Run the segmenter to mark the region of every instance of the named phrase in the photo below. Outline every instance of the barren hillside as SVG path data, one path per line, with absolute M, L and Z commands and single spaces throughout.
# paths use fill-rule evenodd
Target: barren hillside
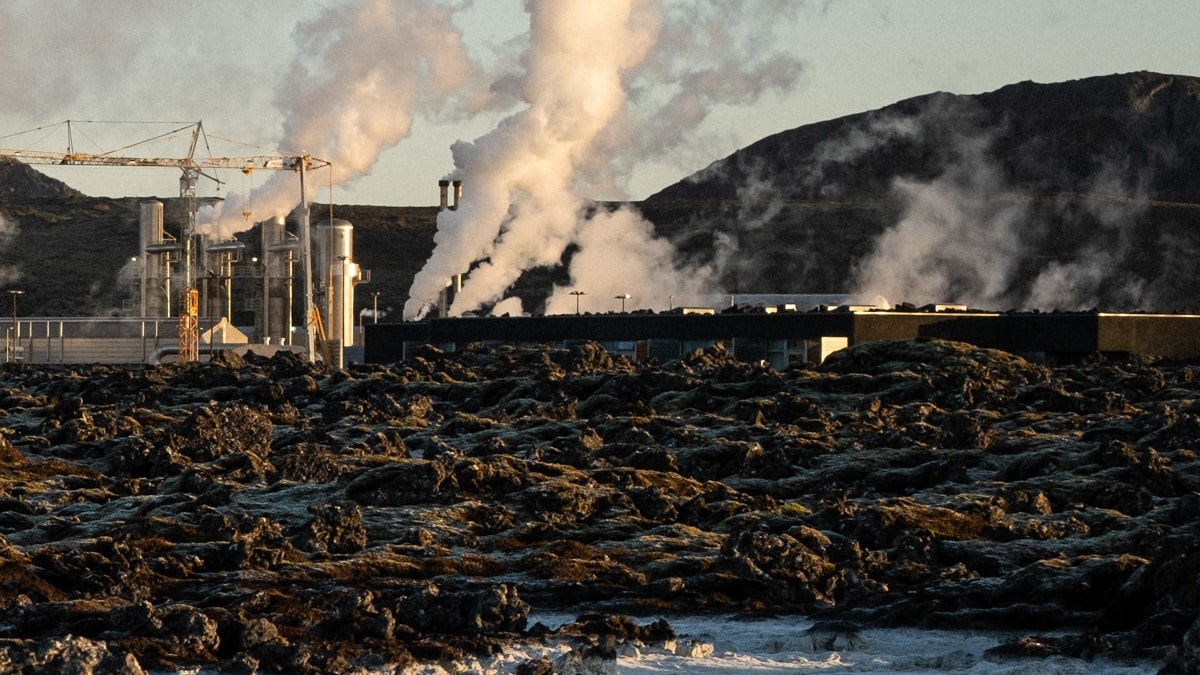
M 980 95 L 929 94 L 873 111 L 795 128 L 763 139 L 635 205 L 689 260 L 718 261 L 722 285 L 730 293 L 874 293 L 894 302 L 960 302 L 992 308 L 1200 311 L 1200 275 L 1194 265 L 1200 246 L 1200 78 L 1134 72 L 1054 84 L 1020 83 Z M 20 315 L 101 315 L 126 311 L 129 299 L 118 273 L 137 250 L 137 199 L 92 199 L 23 165 L 0 162 L 0 286 L 22 289 Z M 373 274 L 371 284 L 358 287 L 358 308 L 371 307 L 377 292 L 381 309 L 400 309 L 414 276 L 432 251 L 436 208 L 335 205 L 334 214 L 355 224 L 355 258 Z M 532 308 L 562 270 L 540 269 L 524 275 L 516 290 Z M 167 200 L 167 229 L 178 229 L 183 217 L 175 200 Z M 314 221 L 326 216 L 328 205 L 314 205 Z M 259 244 L 252 232 L 244 236 L 252 251 Z

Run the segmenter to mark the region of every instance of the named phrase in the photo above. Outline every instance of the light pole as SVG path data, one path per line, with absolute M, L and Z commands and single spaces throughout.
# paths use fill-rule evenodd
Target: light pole
M 331 285 L 335 282 L 333 269 L 329 270 L 331 286 L 328 291 L 328 303 L 329 308 L 328 321 L 325 326 L 326 332 L 326 337 L 336 350 L 332 355 L 335 367 L 342 368 L 344 363 L 346 341 L 346 334 L 350 334 L 350 342 L 352 343 L 354 332 L 353 318 L 346 326 L 347 310 L 352 311 L 352 306 L 347 308 L 347 302 L 350 298 L 346 292 L 347 270 L 346 266 L 349 256 L 341 255 L 335 257 L 338 262 L 337 271 L 336 286 Z M 332 243 L 333 231 L 330 227 L 331 246 L 332 252 Z M 333 312 L 337 311 L 336 320 Z
M 20 290 L 13 289 L 8 291 L 12 300 L 12 331 L 13 339 L 10 360 L 15 360 L 17 347 L 19 343 L 19 327 L 17 323 L 17 297 L 24 292 Z
M 625 311 L 625 301 L 630 298 L 632 298 L 630 294 L 626 293 L 626 294 L 614 296 L 617 299 L 621 299 L 621 312 L 624 313 Z
M 17 296 L 23 294 L 23 290 L 9 290 L 12 300 L 12 319 L 15 331 L 17 312 Z
M 579 315 L 580 313 L 580 296 L 586 295 L 586 293 L 579 290 L 569 292 L 570 295 L 575 296 L 576 302 L 576 314 Z

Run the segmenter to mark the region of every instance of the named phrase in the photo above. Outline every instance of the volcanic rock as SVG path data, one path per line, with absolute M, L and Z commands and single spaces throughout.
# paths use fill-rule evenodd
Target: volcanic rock
M 1047 367 L 1006 353 L 936 340 L 867 343 L 836 353 L 818 368 L 773 369 L 737 361 L 720 349 L 701 350 L 675 362 L 634 364 L 590 344 L 570 349 L 476 347 L 452 354 L 430 348 L 408 362 L 330 370 L 286 355 L 134 368 L 0 365 L 0 561 L 0 659 L 14 668 L 130 673 L 203 668 L 228 672 L 345 673 L 485 658 L 511 645 L 557 640 L 573 645 L 569 658 L 531 658 L 519 672 L 615 668 L 617 655 L 653 649 L 702 654 L 712 645 L 677 645 L 668 622 L 640 626 L 628 616 L 716 612 L 799 614 L 816 621 L 811 644 L 846 642 L 866 625 L 1000 629 L 1022 635 L 988 654 L 988 659 L 1122 656 L 1196 673 L 1200 596 L 1194 561 L 1200 553 L 1200 469 L 1196 363 L 1138 358 Z M 570 611 L 580 618 L 555 631 L 528 621 L 534 611 Z

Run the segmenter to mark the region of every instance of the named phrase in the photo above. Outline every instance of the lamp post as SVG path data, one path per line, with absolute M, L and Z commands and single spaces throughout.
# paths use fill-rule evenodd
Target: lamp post
M 620 299 L 621 303 L 621 312 L 624 313 L 625 311 L 625 301 L 630 298 L 632 298 L 630 294 L 626 293 L 626 294 L 614 296 L 616 299 Z
M 340 255 L 335 257 L 338 262 L 336 269 L 336 280 L 334 278 L 334 269 L 330 269 L 330 278 L 331 286 L 328 293 L 329 305 L 328 323 L 325 325 L 326 337 L 335 350 L 332 355 L 335 367 L 341 368 L 344 364 L 345 349 L 347 342 L 353 345 L 354 328 L 353 319 L 346 321 L 348 311 L 352 312 L 352 305 L 348 307 L 347 302 L 353 299 L 346 293 L 347 267 L 347 262 L 350 256 Z M 333 238 L 333 231 L 330 227 L 330 237 Z M 337 311 L 336 320 L 333 312 Z M 349 334 L 349 341 L 345 338 Z M 332 250 L 332 240 L 330 244 Z M 336 286 L 331 285 L 336 282 Z
M 23 290 L 9 290 L 12 300 L 12 317 L 14 328 L 15 331 L 17 312 L 17 296 L 23 294 Z
M 579 290 L 569 292 L 570 295 L 575 296 L 576 302 L 576 314 L 579 315 L 580 313 L 580 296 L 586 295 L 586 293 Z
M 19 343 L 19 327 L 17 323 L 17 297 L 24 292 L 20 290 L 13 289 L 8 291 L 12 300 L 12 331 L 13 339 L 10 360 L 15 360 L 17 347 Z

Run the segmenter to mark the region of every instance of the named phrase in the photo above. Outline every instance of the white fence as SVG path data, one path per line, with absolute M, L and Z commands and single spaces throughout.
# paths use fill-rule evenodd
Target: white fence
M 178 320 L 173 318 L 75 318 L 31 318 L 0 322 L 5 330 L 5 362 L 19 362 L 35 364 L 71 364 L 94 363 L 126 364 L 155 362 L 163 353 L 171 353 L 178 347 Z

